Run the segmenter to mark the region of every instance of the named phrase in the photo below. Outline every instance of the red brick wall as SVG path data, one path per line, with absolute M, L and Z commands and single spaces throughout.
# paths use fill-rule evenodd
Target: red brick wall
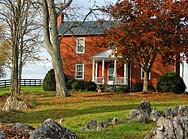
M 60 49 L 63 62 L 64 70 L 66 75 L 71 78 L 75 78 L 75 64 L 84 64 L 84 80 L 88 80 L 88 81 L 92 80 L 92 62 L 91 57 L 99 53 L 100 52 L 105 50 L 106 49 L 97 47 L 96 40 L 99 38 L 96 36 L 78 36 L 81 37 L 85 37 L 85 53 L 83 54 L 77 54 L 76 51 L 76 36 L 64 36 L 62 40 L 61 41 L 61 45 Z
M 165 66 L 162 64 L 162 60 L 159 55 L 156 59 L 156 60 L 153 65 L 151 71 L 151 80 L 149 80 L 149 84 L 154 86 L 156 89 L 157 85 L 157 82 L 160 76 L 167 72 L 173 72 L 174 70 L 174 65 L 170 65 L 170 64 Z M 133 66 L 132 71 L 132 84 L 136 82 L 143 82 L 143 79 L 141 79 L 141 68 L 134 68 Z
M 62 40 L 61 41 L 61 48 L 60 46 L 61 51 L 61 55 L 62 57 L 65 74 L 70 78 L 75 78 L 75 64 L 84 64 L 84 80 L 88 80 L 88 81 L 92 80 L 92 62 L 91 57 L 105 50 L 105 48 L 100 48 L 97 46 L 96 41 L 98 38 L 98 36 L 78 36 L 81 37 L 85 37 L 85 53 L 83 54 L 77 54 L 76 51 L 76 38 L 78 37 L 72 36 L 64 36 Z M 152 79 L 148 82 L 155 87 L 157 86 L 157 81 L 159 77 L 160 76 L 166 72 L 173 72 L 174 70 L 174 66 L 172 65 L 163 66 L 161 58 L 158 56 L 156 59 L 156 60 L 153 65 L 151 73 L 151 77 Z M 143 82 L 143 80 L 141 80 L 141 69 L 132 67 L 131 76 L 132 74 L 132 84 L 136 82 Z M 105 63 L 105 72 L 104 74 L 105 82 L 106 84 L 107 74 L 107 68 L 109 63 Z M 122 77 L 123 75 L 123 67 L 116 71 L 118 71 L 117 75 L 118 77 Z M 98 76 L 100 76 L 102 75 L 101 70 L 102 72 L 102 63 L 98 63 L 99 67 L 98 66 L 99 71 L 98 72 Z M 130 68 L 129 69 L 128 75 L 129 73 L 130 74 Z M 129 84 L 130 82 L 130 80 L 129 80 Z M 129 76 L 130 79 L 130 76 L 129 74 Z

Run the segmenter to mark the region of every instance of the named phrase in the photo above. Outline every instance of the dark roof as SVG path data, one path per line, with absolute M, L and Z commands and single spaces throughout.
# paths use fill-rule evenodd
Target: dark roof
M 83 21 L 85 22 L 79 21 L 65 21 L 67 22 L 62 22 L 62 24 L 60 26 L 58 32 L 59 30 L 59 35 L 91 35 L 104 34 L 104 30 L 109 29 L 111 27 L 115 26 L 115 23 L 112 21 Z

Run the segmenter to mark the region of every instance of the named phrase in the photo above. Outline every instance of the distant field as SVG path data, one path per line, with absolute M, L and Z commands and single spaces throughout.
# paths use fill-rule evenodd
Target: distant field
M 81 139 L 143 139 L 146 134 L 154 127 L 153 123 L 148 124 L 144 124 L 132 122 L 128 122 L 128 118 L 127 117 L 130 110 L 137 108 L 137 105 L 143 100 L 148 100 L 151 102 L 151 106 L 157 108 L 158 110 L 162 110 L 167 107 L 184 104 L 188 105 L 188 95 L 185 94 L 179 95 L 168 93 L 153 93 L 151 94 L 133 93 L 124 94 L 108 93 L 84 92 L 80 93 L 76 92 L 72 93 L 72 96 L 67 98 L 61 97 L 63 98 L 55 97 L 55 92 L 45 92 L 39 87 L 24 87 L 22 91 L 23 95 L 21 96 L 33 107 L 23 112 L 18 112 L 0 113 L 0 121 L 3 123 L 21 122 L 29 124 L 37 128 L 45 119 L 50 118 L 55 119 L 58 123 L 61 118 L 65 119 L 63 126 L 72 130 L 76 132 Z M 80 128 L 85 126 L 87 122 L 93 119 L 100 121 L 104 120 L 111 117 L 118 117 L 126 121 L 125 123 L 108 128 L 97 132 L 85 131 L 80 130 Z M 0 93 L 10 92 L 6 89 L 0 89 Z M 2 96 L 0 105 L 2 106 L 5 100 Z

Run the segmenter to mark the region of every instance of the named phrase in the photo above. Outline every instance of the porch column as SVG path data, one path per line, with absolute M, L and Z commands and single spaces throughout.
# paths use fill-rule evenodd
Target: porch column
M 127 64 L 124 64 L 124 84 L 127 85 L 128 85 L 127 80 Z
M 104 58 L 102 61 L 102 84 L 104 84 Z
M 116 71 L 117 73 L 116 67 L 117 69 L 116 63 L 117 63 L 115 59 L 114 62 L 114 73 L 113 77 L 114 75 L 113 84 L 116 84 L 116 79 L 117 77 L 116 78 L 117 74 Z
M 98 83 L 98 78 L 97 80 L 98 74 L 98 63 L 96 61 L 95 70 L 95 83 Z
M 95 59 L 93 59 L 92 64 L 92 82 L 96 82 L 95 81 L 94 75 L 95 76 L 94 74 L 95 70 L 94 72 L 95 68 Z

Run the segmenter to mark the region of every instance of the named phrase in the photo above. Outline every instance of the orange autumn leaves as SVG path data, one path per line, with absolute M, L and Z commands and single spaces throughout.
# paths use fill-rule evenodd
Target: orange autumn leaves
M 163 0 L 165 1 L 157 0 L 123 0 L 116 2 L 116 5 L 111 5 L 102 11 L 106 12 L 111 15 L 117 25 L 116 27 L 112 28 L 106 32 L 106 36 L 102 36 L 102 41 L 100 42 L 100 46 L 111 47 L 112 45 L 116 47 L 116 55 L 120 61 L 130 61 L 136 65 L 141 66 L 145 64 L 150 65 L 154 62 L 157 55 L 162 55 L 167 63 L 172 58 L 178 53 L 187 52 L 188 46 L 187 39 L 188 41 L 188 31 L 184 31 L 188 28 L 188 0 L 181 0 L 176 2 L 173 0 Z

